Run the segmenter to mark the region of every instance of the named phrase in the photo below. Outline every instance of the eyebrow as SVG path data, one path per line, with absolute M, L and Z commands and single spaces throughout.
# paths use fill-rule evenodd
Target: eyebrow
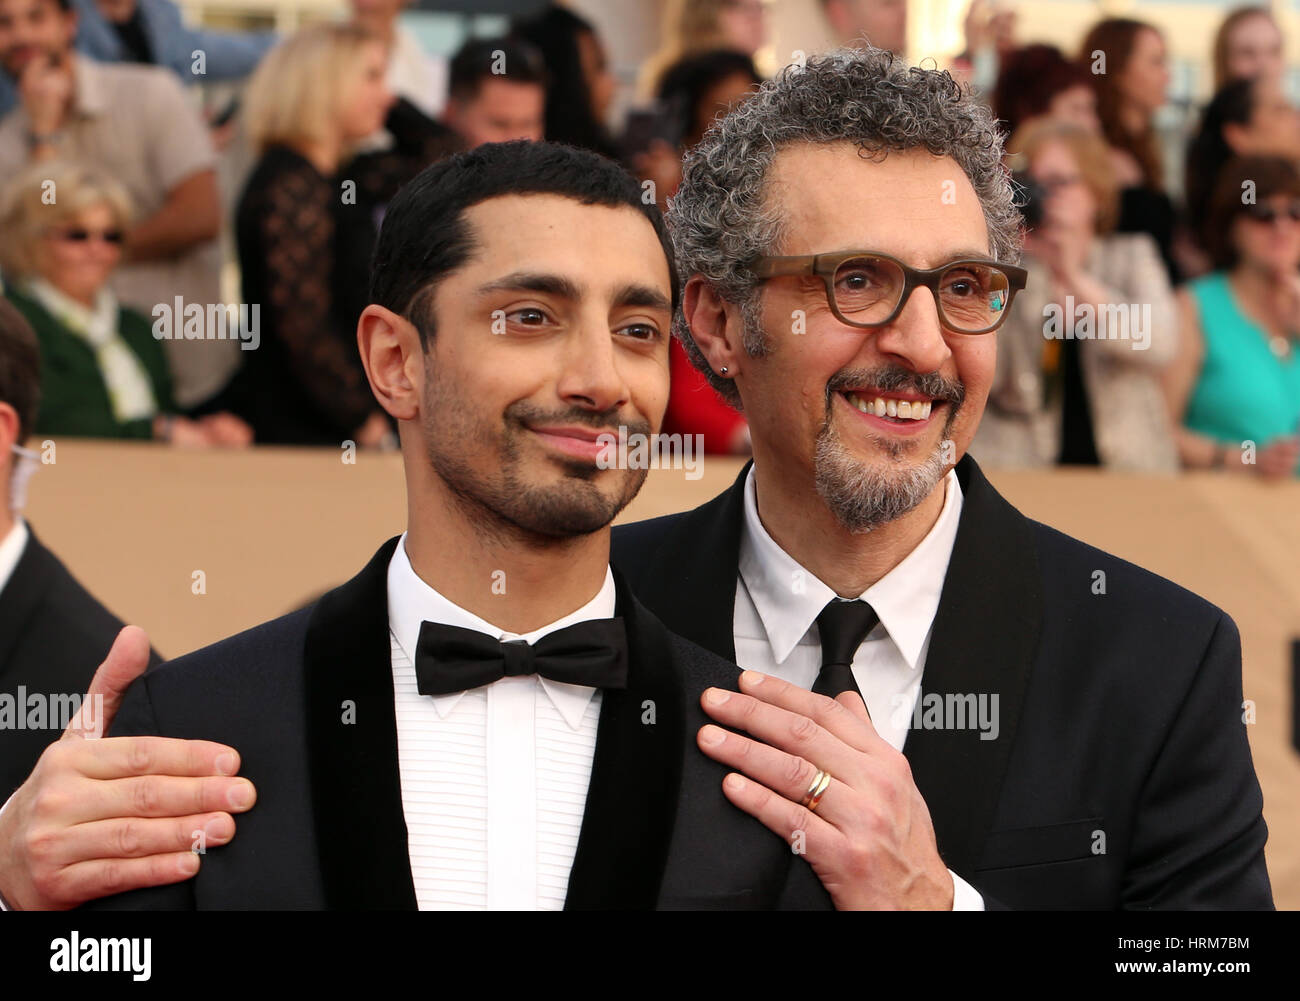
M 555 295 L 575 301 L 581 297 L 581 289 L 568 278 L 552 274 L 519 271 L 511 273 L 480 286 L 477 291 L 480 294 L 506 290 L 523 290 Z
M 658 289 L 647 285 L 632 283 L 619 288 L 614 295 L 614 305 L 621 306 L 639 307 L 671 311 L 671 301 Z
M 566 277 L 552 274 L 520 271 L 511 273 L 480 286 L 477 291 L 480 295 L 501 291 L 529 291 L 554 295 L 573 301 L 581 299 L 583 289 Z M 671 311 L 671 302 L 661 291 L 651 286 L 631 282 L 617 289 L 613 299 L 615 305 L 650 308 Z

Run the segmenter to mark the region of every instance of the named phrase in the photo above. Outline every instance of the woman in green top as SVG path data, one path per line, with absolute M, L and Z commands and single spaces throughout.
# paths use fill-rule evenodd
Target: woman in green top
M 7 185 L 0 199 L 0 265 L 4 268 L 5 293 L 36 331 L 41 358 L 42 396 L 35 429 L 38 434 L 163 440 L 190 446 L 247 444 L 252 438 L 245 424 L 226 414 L 195 420 L 174 416 L 170 379 L 162 344 L 153 335 L 150 319 L 118 303 L 107 283 L 120 259 L 130 211 L 128 196 L 120 185 L 91 168 L 74 164 L 44 162 L 28 168 Z
M 1221 468 L 1270 478 L 1300 475 L 1300 172 L 1290 160 L 1270 157 L 1247 157 L 1228 162 L 1218 178 L 1205 223 L 1205 242 L 1217 270 L 1188 284 L 1179 292 L 1182 341 L 1177 359 L 1166 372 L 1165 386 L 1173 416 L 1179 425 L 1178 444 L 1183 465 L 1194 468 Z

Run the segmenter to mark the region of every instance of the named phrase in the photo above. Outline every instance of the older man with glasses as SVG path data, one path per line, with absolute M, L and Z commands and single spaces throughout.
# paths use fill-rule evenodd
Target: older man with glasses
M 968 452 L 997 368 L 997 333 L 1027 275 L 1018 265 L 1021 227 L 994 120 L 943 72 L 905 67 L 883 50 L 838 51 L 786 70 L 715 126 L 689 158 L 669 216 L 685 290 L 675 331 L 712 385 L 748 415 L 755 454 L 730 490 L 697 510 L 615 530 L 615 557 L 641 598 L 673 629 L 745 668 L 740 694 L 705 693 L 704 708 L 721 726 L 701 729 L 700 748 L 732 769 L 723 792 L 805 855 L 837 908 L 1271 908 L 1261 798 L 1241 717 L 1240 637 L 1226 613 L 1172 583 L 1024 517 L 995 491 Z

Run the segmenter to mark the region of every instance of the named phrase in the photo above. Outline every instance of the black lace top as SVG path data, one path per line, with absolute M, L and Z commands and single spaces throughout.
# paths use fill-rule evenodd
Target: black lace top
M 447 131 L 400 101 L 386 123 L 397 142 L 392 150 L 359 156 L 328 178 L 297 151 L 284 146 L 269 147 L 252 171 L 236 211 L 236 234 L 244 303 L 260 306 L 260 345 L 247 356 L 236 395 L 238 408 L 251 423 L 258 443 L 301 444 L 338 444 L 352 435 L 377 408 L 356 348 L 356 323 L 368 300 L 369 263 L 383 209 L 401 185 L 434 160 L 457 147 Z

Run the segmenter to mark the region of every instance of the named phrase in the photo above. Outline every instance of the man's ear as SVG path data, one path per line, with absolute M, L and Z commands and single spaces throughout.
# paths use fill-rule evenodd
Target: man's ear
M 683 317 L 690 329 L 693 339 L 714 372 L 720 373 L 725 366 L 728 376 L 736 375 L 747 357 L 742 340 L 743 322 L 737 307 L 724 301 L 711 284 L 699 276 L 693 276 L 688 281 L 683 293 L 682 303 Z
M 425 356 L 418 331 L 410 321 L 382 306 L 370 304 L 363 311 L 358 321 L 357 341 L 362 361 L 374 395 L 385 411 L 397 420 L 411 420 L 418 416 L 424 376 Z
M 7 499 L 4 494 L 4 485 L 8 483 L 13 470 L 15 457 L 12 451 L 12 446 L 17 443 L 19 431 L 19 422 L 16 410 L 11 404 L 0 401 L 0 503 L 1 509 L 7 509 Z

